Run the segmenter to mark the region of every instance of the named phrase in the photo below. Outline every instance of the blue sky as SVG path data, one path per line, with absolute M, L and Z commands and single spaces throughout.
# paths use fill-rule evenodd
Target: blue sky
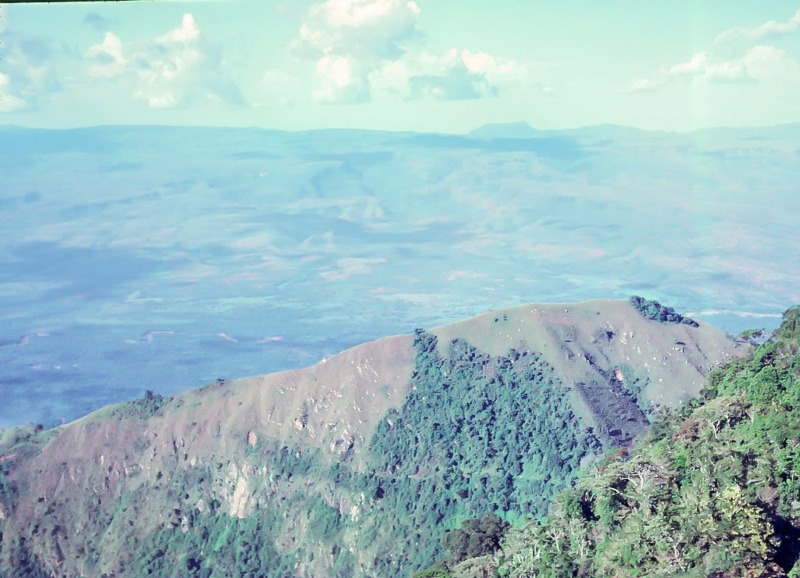
M 536 128 L 553 129 L 608 123 L 683 132 L 703 127 L 767 125 L 800 121 L 800 12 L 795 1 L 736 3 L 719 1 L 617 2 L 576 1 L 565 4 L 508 0 L 492 3 L 474 0 L 328 0 L 324 2 L 245 0 L 233 2 L 157 2 L 0 5 L 0 124 L 47 127 L 140 124 L 251 126 L 296 130 L 333 127 L 450 132 L 464 132 L 486 123 L 524 120 Z

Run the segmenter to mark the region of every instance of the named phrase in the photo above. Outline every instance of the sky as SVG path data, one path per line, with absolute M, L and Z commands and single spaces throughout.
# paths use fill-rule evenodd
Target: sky
M 654 130 L 684 131 L 721 126 L 763 126 L 800 121 L 800 11 L 795 1 L 773 0 L 750 2 L 675 0 L 668 2 L 617 1 L 612 4 L 586 0 L 565 3 L 501 0 L 492 3 L 474 0 L 297 0 L 186 1 L 156 2 L 0 4 L 0 124 L 55 128 L 117 124 L 252 126 L 288 130 L 352 128 L 463 133 L 487 123 L 524 121 L 538 129 L 561 129 L 608 123 Z

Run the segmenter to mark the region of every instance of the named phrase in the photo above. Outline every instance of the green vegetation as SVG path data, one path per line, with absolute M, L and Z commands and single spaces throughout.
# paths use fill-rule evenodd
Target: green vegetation
M 695 321 L 676 312 L 673 308 L 664 306 L 658 302 L 653 300 L 647 300 L 639 296 L 634 296 L 630 298 L 630 302 L 635 309 L 646 318 L 663 323 L 680 324 L 685 324 L 693 327 L 697 327 L 700 325 Z
M 510 522 L 519 522 L 527 512 L 545 514 L 550 499 L 573 482 L 583 459 L 604 452 L 603 444 L 573 413 L 570 394 L 549 365 L 534 353 L 513 351 L 501 357 L 488 356 L 459 339 L 450 343 L 447 355 L 439 355 L 436 336 L 420 331 L 415 340 L 416 359 L 410 392 L 402 406 L 381 420 L 362 460 L 354 463 L 352 447 L 336 458 L 320 449 L 285 445 L 265 439 L 222 461 L 189 466 L 177 451 L 159 458 L 157 469 L 131 469 L 124 484 L 116 485 L 116 473 L 97 469 L 92 484 L 107 487 L 107 499 L 91 493 L 76 500 L 56 495 L 34 504 L 30 520 L 3 534 L 16 543 L 0 547 L 0 575 L 12 560 L 53 571 L 64 561 L 75 561 L 86 575 L 223 577 L 259 575 L 268 578 L 282 578 L 298 572 L 348 578 L 355 575 L 401 576 L 445 558 L 454 564 L 474 566 L 473 557 L 491 553 Z M 149 391 L 143 398 L 111 408 L 113 418 L 141 420 L 163 413 L 167 400 Z M 135 450 L 144 457 L 170 450 L 170 443 L 139 435 Z M 60 518 L 83 519 L 80 539 Z M 236 507 L 240 485 L 247 503 Z M 12 500 L 11 492 L 3 490 L 4 499 Z M 473 521 L 488 509 L 492 514 Z
M 191 529 L 181 530 L 181 523 L 149 535 L 137 545 L 137 551 L 142 555 L 132 560 L 132 567 L 126 575 L 186 578 L 206 578 L 226 576 L 246 577 L 251 576 L 283 578 L 294 574 L 295 560 L 292 556 L 279 553 L 275 548 L 276 526 L 269 523 L 269 516 L 265 515 L 248 517 L 244 519 L 232 518 L 225 513 L 216 512 L 205 517 L 201 524 L 195 524 L 193 519 L 182 526 Z
M 701 398 L 675 411 L 658 413 L 650 429 L 632 450 L 625 445 L 648 423 L 637 403 L 646 379 L 631 366 L 619 366 L 625 382 L 564 384 L 539 354 L 513 350 L 496 357 L 480 352 L 464 340 L 453 340 L 443 355 L 435 336 L 420 330 L 413 341 L 416 355 L 410 390 L 401 407 L 387 413 L 359 455 L 346 429 L 337 455 L 323 448 L 286 444 L 264 436 L 251 443 L 229 438 L 219 424 L 209 428 L 229 451 L 196 459 L 180 450 L 181 442 L 148 433 L 151 416 L 168 415 L 177 402 L 149 392 L 142 399 L 112 407 L 108 414 L 138 432 L 122 462 L 90 455 L 82 461 L 49 463 L 48 474 L 65 488 L 79 467 L 88 472 L 79 491 L 32 496 L 17 513 L 29 477 L 13 476 L 14 469 L 37 453 L 53 432 L 27 428 L 0 432 L 0 576 L 52 575 L 282 578 L 295 575 L 354 576 L 414 576 L 422 578 L 682 576 L 687 577 L 800 576 L 800 567 L 794 570 L 800 536 L 800 416 L 800 309 L 792 309 L 774 338 L 751 355 L 711 374 Z M 592 408 L 595 430 L 573 413 L 578 395 Z
M 513 522 L 529 512 L 544 514 L 551 497 L 572 482 L 584 457 L 602 451 L 600 440 L 580 426 L 564 387 L 548 364 L 534 353 L 511 350 L 506 356 L 494 358 L 478 351 L 463 340 L 452 341 L 447 357 L 437 354 L 437 337 L 419 330 L 414 343 L 417 353 L 411 391 L 401 409 L 390 412 L 379 425 L 371 445 L 371 466 L 380 489 L 382 516 L 394 520 L 395 527 L 389 535 L 381 524 L 375 528 L 379 538 L 384 535 L 391 555 L 378 561 L 375 573 L 384 576 L 396 575 L 400 568 L 422 568 L 442 556 L 442 529 L 454 529 L 459 522 L 490 510 Z
M 14 464 L 28 459 L 37 454 L 47 441 L 56 434 L 58 430 L 45 430 L 42 425 L 31 425 L 11 428 L 0 431 L 0 506 L 4 510 L 11 508 L 13 496 L 17 493 L 16 485 L 7 477 Z M 2 531 L 2 525 L 5 514 L 0 519 L 0 531 Z
M 493 575 L 509 577 L 645 577 L 678 576 L 689 577 L 800 577 L 800 438 L 800 307 L 787 310 L 773 340 L 759 347 L 749 358 L 735 361 L 711 374 L 700 398 L 673 412 L 662 414 L 646 436 L 637 443 L 627 458 L 619 452 L 610 456 L 555 499 L 548 516 L 509 531 L 489 565 Z M 465 575 L 455 566 L 448 568 L 454 578 Z
M 621 364 L 619 370 L 622 374 L 624 378 L 624 382 L 620 385 L 620 389 L 626 393 L 637 405 L 644 415 L 649 416 L 652 412 L 652 403 L 642 395 L 644 390 L 649 384 L 651 379 L 647 373 L 638 371 L 631 364 Z
M 461 563 L 469 558 L 474 558 L 491 554 L 498 550 L 501 539 L 510 525 L 494 514 L 488 514 L 481 518 L 467 520 L 457 529 L 448 532 L 444 540 L 444 545 L 448 553 L 448 563 L 452 565 Z
M 755 329 L 751 328 L 743 331 L 737 336 L 737 339 L 747 342 L 753 342 L 760 339 L 764 336 L 764 329 Z
M 133 484 L 116 499 L 101 500 L 95 495 L 89 500 L 65 503 L 57 496 L 39 502 L 32 523 L 24 523 L 8 535 L 13 541 L 7 545 L 0 539 L 0 575 L 14 577 L 65 575 L 58 568 L 67 560 L 78 559 L 86 576 L 108 576 L 198 578 L 252 576 L 279 578 L 293 575 L 298 560 L 290 553 L 279 551 L 276 544 L 286 526 L 286 513 L 302 517 L 302 501 L 285 502 L 289 492 L 275 500 L 253 504 L 253 515 L 242 518 L 231 515 L 229 505 L 214 497 L 225 481 L 226 468 L 220 464 L 158 472 L 156 484 Z M 281 463 L 302 473 L 302 463 L 314 463 L 315 459 L 284 448 L 273 448 L 271 466 Z M 81 522 L 81 538 L 70 533 L 69 524 L 59 519 L 54 512 L 66 510 Z M 274 476 L 279 478 L 291 474 L 275 469 Z M 53 553 L 51 557 L 43 557 L 42 552 Z
M 0 432 L 0 569 L 8 568 L 13 569 L 14 574 L 0 572 L 3 575 L 31 578 L 44 578 L 50 575 L 31 553 L 24 537 L 15 536 L 5 541 L 5 526 L 14 509 L 16 498 L 19 492 L 18 484 L 9 478 L 9 473 L 15 464 L 26 460 L 37 454 L 47 441 L 55 434 L 58 430 L 46 430 L 40 425 L 8 428 Z
M 159 414 L 165 404 L 172 399 L 153 392 L 152 390 L 147 390 L 143 397 L 132 401 L 119 403 L 111 407 L 110 416 L 120 419 L 134 418 L 141 419 L 146 419 Z

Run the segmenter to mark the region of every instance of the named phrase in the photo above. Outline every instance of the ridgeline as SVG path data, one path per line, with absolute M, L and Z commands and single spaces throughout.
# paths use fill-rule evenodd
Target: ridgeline
M 148 392 L 141 399 L 108 407 L 58 429 L 13 428 L 0 441 L 0 574 L 5 577 L 240 577 L 406 577 L 443 559 L 439 574 L 529 576 L 624 575 L 653 568 L 683 568 L 720 566 L 722 531 L 736 532 L 738 546 L 724 559 L 771 568 L 787 567 L 791 551 L 768 530 L 770 509 L 787 521 L 780 529 L 790 533 L 795 479 L 768 475 L 795 459 L 791 423 L 766 423 L 779 385 L 781 408 L 797 397 L 784 368 L 791 341 L 777 340 L 759 359 L 781 377 L 777 386 L 766 380 L 757 402 L 727 383 L 749 373 L 755 361 L 737 362 L 711 380 L 703 402 L 689 401 L 700 392 L 707 370 L 751 350 L 705 325 L 677 321 L 674 312 L 653 303 L 594 301 L 580 304 L 530 305 L 489 313 L 464 322 L 364 344 L 306 369 L 247 379 L 215 382 L 200 390 L 169 397 Z M 782 435 L 783 452 L 758 461 L 760 448 L 727 437 L 747 425 L 767 449 L 771 435 Z M 693 513 L 680 514 L 684 492 L 696 499 L 697 522 L 709 537 L 703 542 L 691 541 Z M 629 446 L 661 414 L 644 447 L 626 459 Z M 695 468 L 696 452 L 708 452 L 709 465 Z M 761 479 L 763 504 L 750 495 Z M 685 433 L 656 437 L 673 426 Z

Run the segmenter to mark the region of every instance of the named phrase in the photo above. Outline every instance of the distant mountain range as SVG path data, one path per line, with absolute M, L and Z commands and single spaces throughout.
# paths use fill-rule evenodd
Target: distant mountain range
M 755 139 L 796 138 L 800 137 L 800 123 L 790 123 L 767 127 L 724 127 L 701 129 L 686 133 L 672 133 L 661 131 L 648 131 L 643 129 L 621 125 L 608 124 L 592 125 L 571 129 L 549 130 L 539 130 L 524 121 L 486 124 L 471 131 L 466 136 L 484 139 L 530 139 L 556 135 L 613 138 L 638 137 L 643 138 L 658 134 L 661 138 L 674 139 L 690 139 L 717 138 L 727 136 L 739 139 Z
M 544 516 L 553 497 L 611 449 L 628 448 L 660 408 L 680 408 L 700 392 L 706 371 L 750 352 L 751 346 L 644 299 L 523 306 L 487 313 L 466 321 L 363 344 L 304 369 L 239 380 L 219 380 L 199 390 L 164 397 L 150 390 L 140 399 L 106 407 L 72 423 L 50 430 L 30 426 L 3 431 L 0 451 L 0 576 L 260 576 L 399 577 L 430 566 L 445 555 L 442 538 L 466 519 L 494 512 L 516 527 L 529 515 Z

